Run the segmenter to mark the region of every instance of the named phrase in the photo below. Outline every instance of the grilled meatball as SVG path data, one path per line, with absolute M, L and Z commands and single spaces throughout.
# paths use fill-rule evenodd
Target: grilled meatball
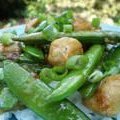
M 83 52 L 82 44 L 76 39 L 67 37 L 62 37 L 64 38 L 57 39 L 52 42 L 50 48 L 48 58 L 49 63 L 52 65 L 61 65 L 65 64 L 66 60 L 71 56 L 79 54 L 82 54 Z
M 116 115 L 116 114 L 120 113 L 120 74 L 116 75 L 115 75 L 107 77 L 102 81 L 98 89 L 92 98 L 84 100 L 84 102 L 83 100 L 84 104 L 94 111 L 103 115 L 112 116 Z

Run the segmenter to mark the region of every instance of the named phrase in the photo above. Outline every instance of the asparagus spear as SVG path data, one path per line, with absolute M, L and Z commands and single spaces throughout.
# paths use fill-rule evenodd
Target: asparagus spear
M 120 41 L 120 32 L 115 32 L 105 31 L 107 32 L 103 31 L 83 31 L 79 32 L 75 32 L 69 33 L 58 32 L 58 34 L 54 36 L 56 37 L 54 38 L 67 37 L 71 37 L 76 38 L 82 42 L 85 43 L 119 43 Z M 11 38 L 15 41 L 18 41 L 27 43 L 31 44 L 29 43 L 36 43 L 36 44 L 45 42 L 50 41 L 49 37 L 48 36 L 47 38 L 43 32 L 39 32 L 35 33 L 27 34 L 19 36 L 18 36 Z

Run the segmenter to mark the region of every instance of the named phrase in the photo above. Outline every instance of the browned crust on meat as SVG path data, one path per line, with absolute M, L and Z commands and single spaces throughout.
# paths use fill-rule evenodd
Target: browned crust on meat
M 65 64 L 66 60 L 71 56 L 76 55 L 84 53 L 83 52 L 82 44 L 76 39 L 67 37 L 62 37 L 64 38 L 57 39 L 52 42 L 50 48 L 48 58 L 49 63 L 52 65 L 60 65 Z
M 119 104 L 120 100 L 120 73 L 119 75 L 115 75 L 107 77 L 102 81 L 99 87 L 93 97 L 89 99 L 84 99 L 83 102 L 87 107 L 96 112 L 100 114 L 109 116 L 113 116 L 119 113 L 120 111 L 120 102 Z

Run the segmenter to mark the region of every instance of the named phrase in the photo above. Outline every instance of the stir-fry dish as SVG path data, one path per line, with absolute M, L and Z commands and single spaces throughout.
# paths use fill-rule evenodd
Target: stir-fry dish
M 38 18 L 36 18 L 27 23 L 25 33 L 21 35 L 17 35 L 15 31 L 2 33 L 0 37 L 0 113 L 8 111 L 14 111 L 20 109 L 29 108 L 45 120 L 91 120 L 83 111 L 79 109 L 71 102 L 67 98 L 72 95 L 77 91 L 81 96 L 82 100 L 82 104 L 94 112 L 102 115 L 111 117 L 116 115 L 120 113 L 120 46 L 120 32 L 106 31 L 102 31 L 100 27 L 100 21 L 98 18 L 94 19 L 91 23 L 82 18 L 78 16 L 74 16 L 71 11 L 66 11 L 59 15 L 42 15 Z

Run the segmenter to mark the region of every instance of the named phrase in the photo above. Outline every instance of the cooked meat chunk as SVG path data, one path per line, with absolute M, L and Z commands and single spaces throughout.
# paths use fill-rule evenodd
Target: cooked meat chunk
M 82 18 L 78 16 L 76 17 L 75 18 L 73 23 L 74 31 L 85 31 L 93 29 L 92 28 L 91 24 L 89 22 Z
M 94 111 L 103 115 L 112 116 L 116 115 L 116 114 L 120 113 L 120 74 L 116 75 L 113 75 L 105 78 L 101 83 L 99 87 L 93 97 L 89 99 L 84 99 L 83 101 L 85 105 Z
M 4 56 L 8 59 L 9 59 L 13 60 L 18 58 L 20 54 L 21 50 L 20 46 L 18 42 L 16 42 L 8 46 L 4 46 L 3 44 L 0 44 L 0 54 Z
M 50 48 L 48 58 L 49 63 L 52 65 L 61 65 L 65 64 L 66 60 L 71 56 L 79 54 L 82 54 L 83 52 L 82 44 L 76 39 L 67 37 L 62 37 L 64 38 L 57 39 L 52 42 Z

